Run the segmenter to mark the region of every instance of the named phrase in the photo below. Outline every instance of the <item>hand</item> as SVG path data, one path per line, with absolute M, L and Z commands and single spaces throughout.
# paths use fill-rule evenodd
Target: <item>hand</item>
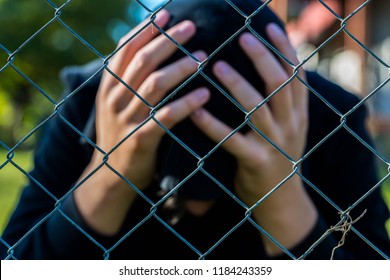
M 237 158 L 238 166 L 235 182 L 236 191 L 240 198 L 249 206 L 253 205 L 293 172 L 293 163 L 253 129 L 245 134 L 236 132 L 221 145 Z M 252 124 L 272 141 L 278 147 L 295 160 L 299 160 L 304 150 L 308 124 L 308 93 L 306 87 L 296 78 L 283 87 L 269 100 L 252 113 L 250 119 Z M 316 210 L 303 188 L 302 182 L 298 176 L 294 175 L 277 190 L 254 209 L 254 215 L 258 223 L 285 246 L 293 246 L 304 238 L 313 225 L 316 219 Z M 252 61 L 260 77 L 264 80 L 266 87 L 266 92 L 260 93 L 254 88 L 233 68 L 223 61 L 216 62 L 213 69 L 216 76 L 238 102 L 249 112 L 288 80 L 293 74 L 293 69 L 285 62 L 279 62 L 263 44 L 249 32 L 241 35 L 239 41 L 243 50 Z M 217 142 L 223 139 L 232 132 L 232 128 L 217 119 L 204 109 L 199 109 L 192 116 L 192 120 L 204 133 Z M 267 28 L 267 32 L 277 49 L 294 64 L 299 64 L 295 52 L 284 33 L 275 25 L 271 24 Z M 269 253 L 274 254 L 280 253 L 280 249 L 266 238 L 264 242 Z M 301 68 L 299 75 L 304 81 L 305 76 Z
M 237 191 L 251 199 L 250 206 L 266 194 L 281 181 L 292 172 L 293 164 L 267 141 L 254 130 L 250 130 L 247 134 L 237 133 L 233 134 L 222 146 L 238 159 L 238 167 L 236 181 Z M 277 146 L 292 158 L 298 160 L 302 155 L 305 145 L 306 134 L 308 125 L 307 91 L 304 85 L 295 79 L 281 89 L 266 103 L 253 112 L 250 118 L 253 125 L 263 133 Z M 239 103 L 249 112 L 262 102 L 266 96 L 272 93 L 288 80 L 293 74 L 291 67 L 284 63 L 280 63 L 262 43 L 251 34 L 247 33 L 240 36 L 240 45 L 253 62 L 260 76 L 265 81 L 266 91 L 263 95 L 254 88 L 234 69 L 225 62 L 219 61 L 214 66 L 214 72 L 217 77 Z M 216 141 L 220 141 L 232 132 L 231 128 L 215 118 L 204 109 L 200 109 L 191 117 L 196 125 L 211 138 Z M 276 46 L 294 63 L 298 63 L 293 48 L 289 46 L 287 39 L 284 35 L 276 36 L 275 31 L 269 34 L 275 41 Z M 301 69 L 300 77 L 304 80 L 304 74 Z
M 195 60 L 187 56 L 178 61 L 157 70 L 159 65 L 176 51 L 177 47 L 164 35 L 156 35 L 160 33 L 151 26 L 143 30 L 134 38 L 131 37 L 146 23 L 142 24 L 120 41 L 121 49 L 116 53 L 109 65 L 110 71 L 122 79 L 120 81 L 107 71 L 103 74 L 96 101 L 96 114 L 97 146 L 105 153 L 95 150 L 92 161 L 85 171 L 84 176 L 96 169 L 99 170 L 75 191 L 75 197 L 81 213 L 91 226 L 102 233 L 113 234 L 119 229 L 132 202 L 136 196 L 136 192 L 116 173 L 118 173 L 142 191 L 152 182 L 154 172 L 157 149 L 164 131 L 153 119 L 149 119 L 151 108 L 157 105 L 169 91 L 196 71 L 198 64 Z M 154 116 L 162 125 L 169 129 L 206 103 L 210 94 L 207 89 L 198 89 L 179 99 L 160 108 Z M 183 21 L 166 32 L 179 43 L 184 45 L 195 33 L 195 25 L 189 21 Z M 161 11 L 154 22 L 160 26 L 164 26 L 170 17 L 167 12 Z M 206 55 L 202 52 L 197 52 L 193 55 L 200 60 L 206 59 Z M 107 161 L 103 166 L 104 154 L 108 155 Z M 122 45 L 128 38 L 132 38 L 127 44 Z
M 101 83 L 97 99 L 97 145 L 105 151 L 110 153 L 108 163 L 117 171 L 129 180 L 141 190 L 149 185 L 153 177 L 156 151 L 161 138 L 164 134 L 164 130 L 159 127 L 153 119 L 143 124 L 143 122 L 149 117 L 151 109 L 119 81 L 110 74 L 106 72 Z M 178 49 L 172 42 L 163 35 L 161 35 L 140 49 L 138 43 L 151 38 L 157 31 L 145 30 L 134 41 L 130 41 L 117 55 L 110 69 L 143 98 L 151 106 L 156 106 L 169 91 L 197 70 L 198 64 L 190 57 L 186 57 L 159 70 L 155 71 L 159 64 L 172 55 Z M 163 107 L 156 113 L 156 119 L 169 129 L 207 101 L 208 93 L 206 89 L 199 89 L 179 100 Z M 185 21 L 169 30 L 168 34 L 174 38 L 178 43 L 183 44 L 195 34 L 195 25 L 191 22 Z M 130 133 L 134 133 L 125 142 L 121 143 L 119 147 L 112 151 L 115 146 L 127 137 Z M 198 51 L 195 55 L 201 60 L 206 58 L 205 54 Z

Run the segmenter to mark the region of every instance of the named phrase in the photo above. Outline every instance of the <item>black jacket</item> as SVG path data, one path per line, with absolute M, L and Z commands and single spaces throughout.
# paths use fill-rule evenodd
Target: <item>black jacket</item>
M 30 183 L 24 190 L 17 206 L 1 238 L 0 247 L 0 258 L 37 259 L 194 259 L 201 257 L 213 259 L 267 259 L 259 235 L 259 229 L 246 219 L 245 211 L 228 196 L 221 198 L 205 218 L 197 218 L 185 213 L 179 223 L 170 228 L 166 223 L 169 213 L 161 208 L 153 209 L 150 203 L 158 200 L 156 183 L 144 192 L 150 201 L 138 196 L 119 234 L 110 238 L 99 235 L 86 226 L 73 201 L 72 188 L 91 158 L 93 147 L 88 132 L 93 121 L 93 110 L 100 74 L 95 74 L 100 65 L 94 63 L 81 67 L 69 67 L 62 73 L 69 93 L 77 89 L 59 108 L 58 113 L 46 122 L 44 132 L 35 153 L 35 167 L 30 173 Z M 335 258 L 370 259 L 390 258 L 390 242 L 384 225 L 389 217 L 389 212 L 376 185 L 378 181 L 373 153 L 351 134 L 357 134 L 365 144 L 373 145 L 365 127 L 366 109 L 361 105 L 343 120 L 336 112 L 345 114 L 359 102 L 358 98 L 314 73 L 308 73 L 308 81 L 313 89 L 309 102 L 310 122 L 306 150 L 307 156 L 303 165 L 303 174 L 307 189 L 319 211 L 320 216 L 315 228 L 303 242 L 279 258 L 299 258 L 314 243 L 318 244 L 306 258 L 328 259 L 341 238 L 342 231 L 334 231 L 319 243 L 319 238 L 341 219 L 336 207 L 345 210 L 363 196 L 367 195 L 349 214 L 353 220 L 361 215 L 366 208 L 366 213 L 346 235 L 345 244 L 336 250 Z M 346 127 L 334 132 L 342 124 Z

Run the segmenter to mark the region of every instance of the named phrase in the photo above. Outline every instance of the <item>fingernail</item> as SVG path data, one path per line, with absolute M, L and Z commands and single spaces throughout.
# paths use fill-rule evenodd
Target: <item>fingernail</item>
M 222 61 L 219 61 L 215 63 L 215 68 L 216 74 L 221 76 L 224 75 L 228 74 L 230 71 L 229 67 L 226 63 Z
M 197 51 L 192 54 L 198 61 L 202 61 L 207 58 L 207 54 L 203 51 Z
M 169 14 L 167 10 L 163 9 L 164 10 L 160 10 L 156 15 L 156 19 L 160 19 L 165 17 Z
M 187 20 L 185 21 L 183 21 L 180 25 L 178 29 L 178 32 L 182 33 L 186 33 L 191 30 L 194 26 L 194 25 L 191 21 Z
M 241 37 L 242 43 L 243 43 L 247 46 L 253 46 L 257 44 L 258 44 L 258 40 L 255 36 L 250 33 L 245 33 L 241 35 Z

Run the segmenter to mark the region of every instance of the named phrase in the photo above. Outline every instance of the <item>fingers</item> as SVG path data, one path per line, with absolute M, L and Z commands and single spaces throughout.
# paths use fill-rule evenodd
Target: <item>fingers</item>
M 185 55 L 185 57 L 176 62 L 162 68 L 148 76 L 143 84 L 139 87 L 139 92 L 142 96 L 144 100 L 143 100 L 135 97 L 123 113 L 130 116 L 135 114 L 142 118 L 148 115 L 151 109 L 145 104 L 144 99 L 150 106 L 154 106 L 163 99 L 167 92 L 177 86 L 192 74 L 195 73 L 198 68 L 199 63 L 192 58 Z M 201 61 L 207 58 L 207 54 L 201 51 L 193 53 L 194 57 Z
M 192 113 L 191 118 L 194 124 L 206 135 L 216 143 L 220 142 L 227 136 L 232 132 L 232 128 L 231 128 L 221 121 L 217 119 L 213 116 L 205 109 L 202 108 Z M 244 158 L 244 154 L 246 149 L 242 147 L 246 147 L 245 143 L 247 143 L 244 136 L 241 133 L 237 132 L 232 135 L 222 145 L 226 151 L 227 151 L 237 158 Z
M 162 34 L 156 37 L 155 33 L 159 33 L 146 28 L 130 41 L 127 44 L 115 57 L 112 71 L 123 71 L 119 69 L 125 68 L 122 73 L 116 73 L 123 82 L 119 81 L 116 77 L 106 72 L 101 82 L 99 89 L 99 99 L 108 100 L 116 112 L 120 112 L 126 108 L 133 96 L 130 92 L 129 88 L 142 95 L 139 88 L 153 71 L 165 60 L 177 50 L 177 46 L 168 38 Z M 184 44 L 195 34 L 195 24 L 189 21 L 184 21 L 168 30 L 167 34 L 175 40 L 179 44 Z M 192 70 L 195 64 L 191 63 L 185 67 L 181 62 L 178 67 L 185 70 L 173 78 L 171 85 L 163 85 L 166 89 L 172 86 L 177 80 L 182 78 L 188 74 L 188 69 Z M 165 25 L 169 17 L 166 11 L 161 16 L 156 18 L 156 23 Z M 157 78 L 154 75 L 153 80 L 163 80 L 163 78 Z M 154 74 L 159 76 L 159 73 Z
M 275 57 L 266 47 L 263 43 L 261 43 L 252 33 L 244 33 L 239 39 L 240 45 L 244 51 L 253 63 L 258 73 L 265 83 L 267 93 L 272 93 L 287 81 L 289 77 L 286 71 L 279 61 Z M 280 120 L 286 120 L 290 117 L 293 103 L 290 88 L 287 86 L 281 89 L 272 97 L 270 102 L 275 119 Z
M 157 68 L 157 66 L 173 54 L 178 48 L 171 40 L 164 35 L 160 35 L 155 39 L 153 40 L 138 51 L 124 73 L 122 79 L 133 88 L 136 89 L 140 86 L 145 78 L 153 71 Z M 183 21 L 166 32 L 167 34 L 180 44 L 182 45 L 186 43 L 195 33 L 196 28 L 194 23 L 190 21 Z
M 269 102 L 262 104 L 251 116 L 252 123 L 264 133 L 272 139 L 276 137 L 278 128 L 282 129 L 290 126 L 299 127 L 302 123 L 302 127 L 306 124 L 307 116 L 307 91 L 304 85 L 299 81 L 295 79 L 286 83 L 294 74 L 294 67 L 285 62 L 280 62 L 270 50 L 251 33 L 243 33 L 239 39 L 239 43 L 243 50 L 250 59 L 259 75 L 263 80 L 268 94 L 275 93 L 271 98 Z M 264 101 L 263 96 L 236 70 L 223 61 L 215 63 L 213 69 L 214 73 L 221 82 L 238 102 L 248 111 L 252 111 L 257 105 Z M 293 49 L 286 36 L 276 25 L 268 25 L 267 31 L 277 49 L 289 60 L 293 63 L 298 64 L 298 60 Z M 217 128 L 208 129 L 206 126 L 201 128 L 214 139 L 219 140 L 216 134 Z M 222 123 L 212 122 L 222 131 L 227 132 L 229 128 L 226 127 L 222 129 Z M 207 113 L 204 113 L 205 118 L 210 117 Z M 304 80 L 304 73 L 302 70 L 301 76 Z M 226 143 L 235 143 L 230 140 Z M 237 138 L 233 135 L 232 139 Z
M 132 59 L 137 51 L 160 33 L 158 32 L 153 24 L 148 24 L 150 20 L 146 19 L 141 23 L 134 28 L 126 35 L 119 41 L 117 49 L 121 49 L 110 59 L 109 65 L 109 69 L 114 73 L 119 76 L 121 76 Z M 157 15 L 154 21 L 155 24 L 160 27 L 164 27 L 167 23 L 170 17 L 169 13 L 165 10 L 161 10 Z M 112 84 L 116 84 L 117 82 L 116 78 L 109 73 L 105 72 L 103 77 L 106 76 L 102 81 L 102 86 L 106 92 L 106 89 L 111 88 Z M 146 24 L 148 26 L 145 28 Z
M 200 88 L 195 90 L 183 97 L 170 103 L 158 110 L 155 117 L 160 123 L 168 129 L 172 129 L 175 125 L 191 115 L 194 112 L 206 104 L 210 97 L 210 93 L 208 89 L 204 88 Z M 164 130 L 158 127 L 154 121 L 150 121 L 145 125 L 145 129 L 149 131 L 154 137 L 161 137 L 165 134 Z
M 257 105 L 261 103 L 264 99 L 260 93 L 246 80 L 234 69 L 229 65 L 223 61 L 219 61 L 214 65 L 213 69 L 216 76 L 221 82 L 229 91 L 232 95 L 248 112 L 253 110 Z M 268 105 L 264 104 L 256 110 L 256 114 L 261 115 L 261 117 L 257 119 L 256 125 L 261 129 L 266 131 L 268 124 L 273 122 L 272 114 Z
M 288 39 L 287 35 L 277 25 L 272 23 L 267 26 L 266 30 L 272 42 L 279 51 L 292 63 L 296 66 L 300 63 L 297 57 L 296 52 L 294 48 Z M 294 93 L 293 97 L 294 107 L 301 111 L 307 110 L 308 96 L 306 87 L 297 79 L 294 79 L 291 83 L 292 88 Z M 293 76 L 293 67 L 284 61 L 281 61 L 285 69 L 289 76 Z M 301 79 L 305 81 L 305 73 L 301 67 L 298 74 Z
M 299 64 L 299 61 L 297 57 L 295 49 L 292 46 L 287 36 L 283 31 L 277 24 L 272 23 L 267 25 L 266 30 L 267 33 L 270 38 L 271 41 L 279 52 L 288 60 L 291 64 L 290 64 L 282 59 L 281 62 L 284 66 L 284 68 L 291 76 L 293 73 L 293 68 L 294 66 Z
M 160 33 L 153 24 L 149 24 L 146 28 L 144 28 L 150 21 L 150 19 L 146 19 L 135 28 L 122 38 L 119 42 L 118 47 L 122 48 L 114 57 L 114 62 L 110 63 L 110 67 L 113 71 L 119 75 L 122 75 L 127 66 L 134 56 L 138 50 L 139 50 L 148 43 L 154 38 L 160 34 Z M 162 28 L 166 25 L 170 16 L 167 10 L 161 10 L 155 17 L 154 24 Z
M 147 76 L 155 70 L 158 66 L 178 49 L 175 43 L 172 42 L 171 39 L 155 30 L 155 27 L 151 25 L 143 30 L 133 38 L 134 34 L 132 32 L 121 40 L 122 44 L 131 38 L 131 39 L 113 58 L 109 69 L 133 90 L 137 90 Z M 195 33 L 196 28 L 194 23 L 190 21 L 184 21 L 169 29 L 166 33 L 178 43 L 182 45 L 186 43 Z M 109 94 L 111 88 L 117 87 L 116 94 L 128 94 L 128 89 L 115 77 L 112 74 L 105 72 L 100 87 L 102 94 Z M 158 15 L 155 21 L 158 25 L 164 26 L 167 22 L 169 18 L 169 14 L 163 10 Z M 142 23 L 138 28 L 142 28 Z

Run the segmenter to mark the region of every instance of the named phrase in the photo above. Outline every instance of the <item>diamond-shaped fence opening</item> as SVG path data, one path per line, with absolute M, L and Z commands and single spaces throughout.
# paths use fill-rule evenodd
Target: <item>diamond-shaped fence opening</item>
M 0 225 L 3 229 L 6 224 L 5 224 L 12 212 L 15 206 L 21 191 L 21 186 L 25 185 L 28 181 L 28 177 L 25 170 L 30 170 L 32 164 L 29 159 L 30 157 L 25 155 L 30 152 L 21 151 L 17 150 L 13 151 L 9 150 L 2 142 L 0 151 L 1 159 L 0 170 L 1 174 L 0 179 L 1 185 L 0 189 L 1 197 L 2 212 L 1 213 L 2 217 L 1 219 L 4 224 Z
M 299 259 L 322 257 L 333 258 L 343 257 L 389 259 L 390 230 L 372 221 L 387 222 L 388 212 L 380 194 L 390 202 L 388 191 L 381 192 L 381 186 L 388 184 L 389 163 L 383 149 L 378 149 L 365 126 L 365 107 L 374 105 L 389 78 L 383 75 L 368 86 L 364 83 L 375 74 L 365 74 L 359 67 L 372 64 L 384 71 L 389 67 L 381 58 L 382 52 L 372 50 L 360 35 L 354 34 L 353 20 L 363 13 L 373 1 L 365 1 L 341 16 L 324 1 L 318 1 L 324 11 L 335 18 L 339 25 L 316 45 L 300 53 L 301 62 L 296 65 L 262 36 L 251 24 L 269 6 L 276 8 L 280 0 L 259 2 L 250 13 L 245 13 L 235 1 L 219 1 L 226 6 L 225 16 L 242 17 L 242 26 L 233 31 L 203 59 L 199 60 L 181 43 L 154 22 L 163 8 L 169 8 L 176 0 L 170 0 L 154 6 L 148 1 L 137 0 L 133 4 L 139 13 L 147 13 L 149 17 L 142 27 L 125 36 L 116 48 L 97 47 L 103 26 L 86 31 L 83 20 L 93 22 L 100 16 L 94 14 L 95 2 L 84 6 L 74 1 L 43 1 L 51 15 L 46 22 L 38 26 L 15 47 L 11 41 L 1 41 L 0 79 L 14 74 L 28 86 L 30 96 L 40 95 L 47 102 L 39 102 L 43 112 L 48 109 L 22 137 L 1 137 L 0 180 L 15 172 L 29 181 L 14 215 L 0 240 L 0 251 L 5 259 L 43 258 L 91 258 L 110 259 L 121 258 L 158 259 L 177 257 L 202 259 L 268 257 L 264 243 L 274 248 L 286 258 Z M 244 30 L 250 32 L 266 45 L 292 74 L 272 87 L 264 99 L 249 107 L 230 95 L 226 87 L 207 70 Z M 168 93 L 160 99 L 143 95 L 141 85 L 134 82 L 118 64 L 118 60 L 138 58 L 131 50 L 146 32 L 167 37 L 180 54 L 198 65 L 198 70 L 171 89 L 162 88 L 163 82 L 153 84 L 156 93 L 164 89 Z M 225 100 L 221 109 L 241 116 L 219 142 L 201 143 L 209 148 L 202 150 L 191 142 L 197 134 L 190 131 L 193 126 L 173 128 L 160 119 L 161 112 L 184 94 L 192 82 L 200 80 L 218 98 Z M 263 194 L 245 201 L 234 186 L 236 162 L 223 151 L 225 146 L 236 138 L 238 133 L 251 135 L 289 164 L 290 170 L 273 182 Z M 306 87 L 311 110 L 309 114 L 314 123 L 309 129 L 305 152 L 298 159 L 268 131 L 257 127 L 256 116 L 274 104 L 292 84 Z M 285 237 L 296 229 L 285 228 L 276 236 L 267 225 L 267 218 L 257 214 L 261 208 L 267 207 L 298 180 L 305 183 L 305 191 L 320 211 L 314 234 L 307 235 L 300 246 L 285 246 Z M 99 223 L 87 222 L 77 208 L 78 199 L 74 194 L 89 184 L 94 184 L 97 196 L 106 180 L 123 188 L 123 195 L 117 201 L 129 200 L 120 228 L 111 236 L 99 233 Z M 110 118 L 110 114 L 104 115 L 95 106 L 95 99 L 103 71 L 117 91 L 110 95 L 112 106 L 119 106 L 115 94 L 122 97 L 122 103 L 135 104 L 143 110 L 145 117 L 138 116 L 138 123 L 129 127 L 116 143 L 98 145 L 95 122 Z M 150 175 L 150 181 L 161 182 L 161 189 L 157 184 L 145 189 L 144 183 L 132 179 L 127 169 L 117 165 L 126 149 L 137 146 L 144 132 L 156 125 L 165 135 L 161 144 L 166 150 L 156 149 L 158 174 Z M 310 73 L 305 80 L 300 75 L 303 68 L 320 67 L 323 50 L 342 41 L 359 52 L 344 53 L 323 67 L 331 78 L 363 88 L 359 99 L 332 84 L 315 85 L 318 77 Z M 69 53 L 58 65 L 65 66 L 68 59 L 78 65 L 95 60 L 84 67 L 67 67 L 61 78 L 67 82 L 66 94 L 60 97 L 44 80 L 53 76 L 34 72 L 35 68 L 47 67 L 61 52 Z M 191 214 L 185 209 L 210 203 L 209 199 L 194 202 L 181 199 L 181 195 L 191 197 L 190 184 L 199 186 L 203 192 L 215 193 L 218 198 L 212 204 L 210 218 L 203 213 Z M 33 168 L 19 163 L 18 155 L 34 136 L 39 140 Z M 161 175 L 170 173 L 176 163 L 182 178 Z M 0 85 L 0 93 L 7 93 L 5 100 L 14 100 L 6 87 Z M 99 214 L 110 224 L 116 217 L 107 217 L 108 209 Z M 369 62 L 363 61 L 354 62 L 359 53 L 369 57 Z M 129 162 L 130 169 L 143 166 L 144 162 Z M 38 44 L 45 45 L 32 56 L 30 50 Z M 146 68 L 149 57 L 144 53 L 140 63 Z M 284 202 L 289 207 L 295 203 L 288 199 Z M 112 33 L 123 27 L 122 21 Z M 136 74 L 145 75 L 144 67 Z M 122 125 L 128 125 L 128 120 L 122 120 Z M 305 224 L 298 221 L 295 228 Z M 51 57 L 51 48 L 57 49 Z M 111 7 L 107 1 L 103 7 Z M 12 184 L 4 180 L 4 185 Z

